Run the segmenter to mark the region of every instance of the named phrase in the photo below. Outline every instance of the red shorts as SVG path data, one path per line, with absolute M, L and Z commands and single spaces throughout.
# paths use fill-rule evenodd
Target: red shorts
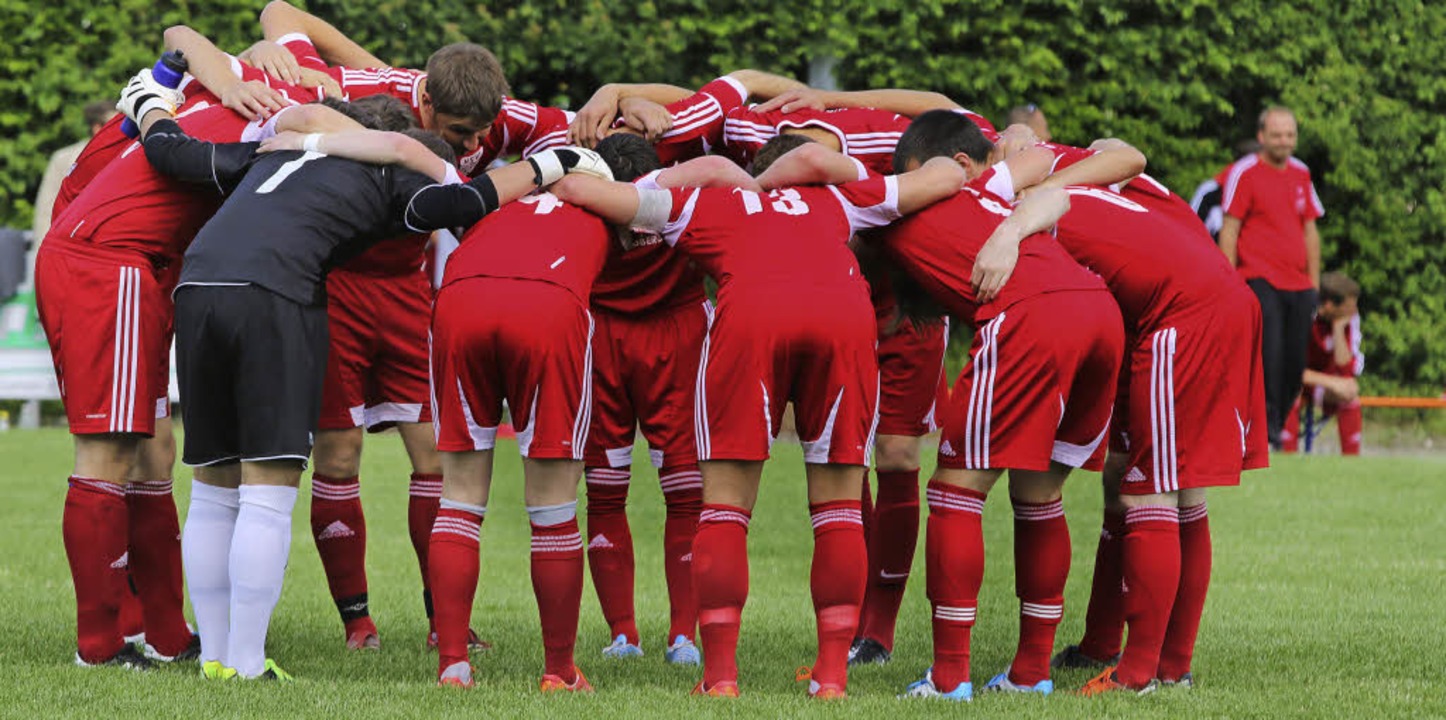
M 492 449 L 501 419 L 504 400 L 507 404 L 523 458 L 582 460 L 591 405 L 592 319 L 587 309 L 566 289 L 546 282 L 482 277 L 456 281 L 438 292 L 432 325 L 432 387 L 438 450 L 451 453 Z
M 327 280 L 330 346 L 319 429 L 336 430 L 364 427 L 371 431 L 380 431 L 396 423 L 431 422 L 432 411 L 429 397 L 427 339 L 433 292 L 425 275 L 419 272 L 393 276 L 375 276 L 334 269 Z
M 1112 297 L 1102 290 L 1054 292 L 1030 297 L 1011 306 L 977 328 L 969 359 L 946 403 L 938 461 L 941 467 L 960 469 L 1011 469 L 1046 471 L 1052 460 L 1072 467 L 1099 468 L 1106 432 L 1109 426 L 1124 341 L 1121 315 Z
M 937 430 L 936 411 L 939 398 L 947 396 L 948 389 L 944 371 L 944 363 L 948 334 L 948 321 L 919 328 L 905 320 L 893 334 L 879 336 L 877 353 L 880 379 L 880 388 L 878 434 L 919 437 Z
M 708 327 L 709 303 L 684 305 L 637 319 L 611 313 L 598 313 L 593 341 L 593 410 L 585 457 L 588 466 L 621 468 L 630 466 L 636 426 L 640 426 L 648 444 L 653 465 L 658 468 L 697 464 L 697 451 L 693 421 L 693 407 L 698 364 Z
M 155 271 L 147 259 L 134 253 L 111 251 L 91 245 L 80 247 L 50 241 L 40 246 L 35 269 L 39 319 L 49 342 L 62 401 L 72 434 L 135 433 L 153 435 L 156 418 L 168 416 L 169 358 L 174 310 L 169 294 L 175 274 Z
M 878 398 L 877 335 L 867 291 L 861 287 L 855 293 L 849 288 L 778 298 L 775 293 L 748 293 L 758 288 L 744 288 L 719 305 L 711 321 L 698 370 L 695 414 L 699 460 L 764 461 L 781 426 L 785 404 L 794 402 L 796 427 L 807 463 L 866 465 L 870 457 Z
M 1128 453 L 1130 461 L 1120 492 L 1133 495 L 1165 493 L 1185 489 L 1239 485 L 1241 470 L 1264 467 L 1268 457 L 1262 370 L 1259 348 L 1261 325 L 1259 307 L 1249 290 L 1241 284 L 1238 292 L 1221 292 L 1206 306 L 1171 314 L 1141 333 L 1129 347 L 1129 362 L 1116 404 L 1111 450 Z

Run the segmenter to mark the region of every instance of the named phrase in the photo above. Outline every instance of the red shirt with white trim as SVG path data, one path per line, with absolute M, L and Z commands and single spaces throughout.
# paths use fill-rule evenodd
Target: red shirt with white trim
M 1343 364 L 1337 363 L 1334 356 L 1335 340 L 1331 321 L 1317 316 L 1312 324 L 1310 344 L 1308 348 L 1307 363 L 1308 369 L 1338 377 L 1359 377 L 1363 371 L 1365 358 L 1361 350 L 1362 334 L 1360 316 L 1355 314 L 1349 320 L 1346 335 L 1346 341 L 1351 352 L 1351 361 Z
M 550 283 L 568 289 L 584 306 L 588 303 L 594 281 L 602 268 L 612 241 L 611 231 L 601 219 L 575 206 L 565 204 L 548 192 L 524 197 L 489 214 L 469 229 L 447 261 L 442 287 L 466 278 L 481 277 L 533 280 Z
M 1239 273 L 1246 279 L 1262 279 L 1278 290 L 1289 291 L 1309 290 L 1314 285 L 1308 272 L 1304 229 L 1306 223 L 1324 215 L 1324 210 L 1312 182 L 1308 166 L 1292 157 L 1283 168 L 1272 166 L 1260 153 L 1240 159 L 1229 168 L 1223 188 L 1222 208 L 1226 214 L 1242 221 L 1237 249 Z
M 749 97 L 746 89 L 735 79 L 725 76 L 706 83 L 696 94 L 665 106 L 673 118 L 673 125 L 654 146 L 664 167 L 707 154 L 722 146 L 724 142 L 725 118 L 731 112 L 742 107 Z

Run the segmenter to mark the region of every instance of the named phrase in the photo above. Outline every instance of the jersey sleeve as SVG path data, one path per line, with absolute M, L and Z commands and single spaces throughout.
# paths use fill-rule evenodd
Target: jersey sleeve
M 1230 169 L 1223 184 L 1221 208 L 1224 214 L 1243 220 L 1249 212 L 1253 203 L 1251 188 L 1250 176 L 1246 171 L 1254 164 L 1242 160 Z
M 727 114 L 724 124 L 722 142 L 722 152 L 740 165 L 747 166 L 761 147 L 778 134 L 777 127 L 766 114 L 758 113 L 749 108 L 736 108 Z
M 1307 170 L 1306 182 L 1308 193 L 1308 201 L 1303 220 L 1308 222 L 1324 216 L 1325 211 L 1313 182 L 1310 178 Z
M 666 106 L 673 119 L 673 127 L 665 133 L 655 146 L 665 166 L 709 153 L 724 143 L 725 119 L 730 112 L 743 107 L 748 98 L 748 92 L 739 82 L 730 77 L 724 76 L 707 83 L 695 94 Z
M 148 162 L 161 174 L 189 183 L 212 185 L 223 195 L 231 192 L 245 175 L 259 147 L 259 143 L 212 143 L 190 137 L 173 119 L 155 122 L 142 142 Z
M 884 226 L 901 217 L 898 207 L 898 181 L 896 176 L 875 176 L 828 188 L 840 203 L 853 231 Z
M 308 36 L 299 32 L 293 32 L 278 38 L 276 42 L 294 55 L 301 66 L 310 69 L 324 71 L 329 68 Z
M 669 245 L 676 245 L 680 240 L 692 221 L 694 209 L 702 191 L 697 188 L 674 188 L 666 191 L 669 195 L 671 202 L 671 207 L 668 214 L 668 220 L 659 233 Z
M 504 97 L 500 112 L 476 150 L 460 159 L 458 164 L 464 173 L 480 172 L 497 159 L 513 156 L 526 157 L 537 152 L 567 144 L 567 129 L 573 116 L 570 112 Z
M 347 68 L 328 68 L 327 70 L 342 88 L 343 99 L 350 100 L 373 95 L 388 94 L 406 102 L 415 110 L 420 104 L 418 81 L 426 75 L 422 71 L 400 68 L 351 69 Z

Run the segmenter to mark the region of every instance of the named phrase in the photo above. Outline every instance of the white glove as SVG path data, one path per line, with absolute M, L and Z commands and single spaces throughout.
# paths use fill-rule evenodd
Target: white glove
M 139 124 L 142 118 L 152 110 L 163 110 L 170 114 L 174 114 L 176 108 L 184 102 L 184 96 L 180 91 L 164 87 L 152 77 L 152 70 L 148 68 L 142 70 L 133 77 L 124 88 L 116 108 L 133 122 Z
M 535 182 L 540 187 L 550 185 L 569 173 L 581 173 L 611 181 L 613 177 L 611 170 L 602 157 L 594 151 L 579 147 L 566 147 L 546 150 L 530 156 L 528 160 L 535 172 Z

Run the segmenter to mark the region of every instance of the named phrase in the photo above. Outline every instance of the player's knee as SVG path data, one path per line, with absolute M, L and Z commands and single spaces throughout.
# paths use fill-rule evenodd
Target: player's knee
M 137 461 L 137 448 L 142 438 L 136 435 L 123 434 L 75 435 L 75 475 L 83 477 L 122 483 L 128 481 L 134 472 Z
M 313 452 L 313 466 L 316 474 L 334 478 L 349 478 L 359 474 L 363 438 L 361 429 L 353 430 L 323 431 L 317 432 Z
M 891 435 L 880 435 L 875 438 L 875 466 L 878 471 L 902 471 L 918 469 L 921 442 L 919 437 Z

